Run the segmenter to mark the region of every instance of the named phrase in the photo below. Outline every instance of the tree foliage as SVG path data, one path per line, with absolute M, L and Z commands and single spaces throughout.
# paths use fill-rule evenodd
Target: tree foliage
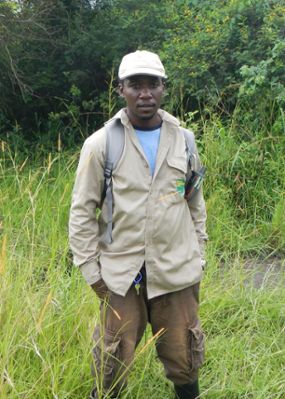
M 12 128 L 17 123 L 29 137 L 34 132 L 62 131 L 64 137 L 80 131 L 86 134 L 102 123 L 119 105 L 114 90 L 118 64 L 123 55 L 137 49 L 149 49 L 159 53 L 166 67 L 169 78 L 167 103 L 170 110 L 182 117 L 199 106 L 200 110 L 210 107 L 225 114 L 232 113 L 238 101 L 247 107 L 249 103 L 267 113 L 274 108 L 274 116 L 284 101 L 284 70 L 285 0 L 221 0 L 166 0 L 137 2 L 133 0 L 32 0 L 10 1 L 0 0 L 0 119 L 3 131 Z

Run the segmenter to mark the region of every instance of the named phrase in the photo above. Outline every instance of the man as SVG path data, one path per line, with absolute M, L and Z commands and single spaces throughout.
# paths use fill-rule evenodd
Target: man
M 201 278 L 204 247 L 207 236 L 205 231 L 206 211 L 201 189 L 189 202 L 184 197 L 184 187 L 187 176 L 192 173 L 188 166 L 185 138 L 176 118 L 159 108 L 164 91 L 166 77 L 164 68 L 157 54 L 146 51 L 137 51 L 123 57 L 119 70 L 119 93 L 126 103 L 126 108 L 118 112 L 114 118 L 119 120 L 124 129 L 124 151 L 112 175 L 113 210 L 112 215 L 113 228 L 111 242 L 104 239 L 108 214 L 106 198 L 102 200 L 104 189 L 104 168 L 106 149 L 106 127 L 101 129 L 86 140 L 81 153 L 74 189 L 70 218 L 70 240 L 75 265 L 79 266 L 85 278 L 101 300 L 101 323 L 95 329 L 94 367 L 95 383 L 91 398 L 98 398 L 102 393 L 117 397 L 126 384 L 127 374 L 133 361 L 135 350 L 141 339 L 148 321 L 156 338 L 157 354 L 164 366 L 166 377 L 173 382 L 177 398 L 190 399 L 199 397 L 198 370 L 203 361 L 204 349 L 204 337 L 198 318 L 199 284 Z M 195 145 L 192 168 L 199 168 L 200 164 Z M 99 207 L 102 212 L 97 220 L 96 211 Z

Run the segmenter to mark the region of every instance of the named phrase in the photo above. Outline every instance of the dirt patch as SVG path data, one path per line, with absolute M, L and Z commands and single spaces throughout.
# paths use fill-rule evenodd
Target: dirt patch
M 245 282 L 250 285 L 251 285 L 255 288 L 273 288 L 277 286 L 281 286 L 285 287 L 285 257 L 280 256 L 278 257 L 273 257 L 266 259 L 249 259 L 244 262 L 244 267 L 246 271 L 249 275 Z

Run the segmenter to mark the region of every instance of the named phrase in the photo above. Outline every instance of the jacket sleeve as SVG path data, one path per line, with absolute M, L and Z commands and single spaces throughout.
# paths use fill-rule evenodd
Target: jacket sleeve
M 81 151 L 80 158 L 76 174 L 75 182 L 72 195 L 72 201 L 69 222 L 69 237 L 70 247 L 72 251 L 74 264 L 79 267 L 87 283 L 91 285 L 99 280 L 101 276 L 98 260 L 98 235 L 99 231 L 98 222 L 96 216 L 96 210 L 100 204 L 103 190 L 104 178 L 103 155 L 99 145 L 97 147 L 94 142 L 94 137 L 90 136 L 85 142 Z
M 205 245 L 208 239 L 208 236 L 206 232 L 206 208 L 203 193 L 202 186 L 196 194 L 195 194 L 193 198 L 188 201 L 188 204 L 198 239 L 201 255 L 201 256 L 204 261 L 205 251 Z M 196 144 L 195 142 L 194 149 L 194 153 L 192 161 L 192 169 L 196 170 L 200 169 L 202 165 L 199 156 Z

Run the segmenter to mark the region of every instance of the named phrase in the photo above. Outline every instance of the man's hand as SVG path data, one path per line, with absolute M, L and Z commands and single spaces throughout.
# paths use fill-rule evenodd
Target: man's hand
M 103 279 L 101 277 L 101 279 L 91 285 L 91 287 L 95 292 L 99 299 L 103 301 L 106 299 L 109 290 L 105 283 Z

